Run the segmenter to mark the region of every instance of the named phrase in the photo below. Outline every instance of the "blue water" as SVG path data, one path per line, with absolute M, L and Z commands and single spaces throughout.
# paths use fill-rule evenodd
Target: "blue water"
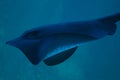
M 109 36 L 102 39 L 84 44 L 79 47 L 73 56 L 63 63 L 56 66 L 51 66 L 53 67 L 46 66 L 42 61 L 39 65 L 35 66 L 31 64 L 25 56 L 19 49 L 9 46 L 5 44 L 5 41 L 10 40 L 18 36 L 24 32 L 25 31 L 34 27 L 35 27 L 48 24 L 56 23 L 69 21 L 86 20 L 90 20 L 120 12 L 120 1 L 118 0 L 0 0 L 0 80 L 120 80 L 120 22 L 117 23 L 117 30 L 115 34 L 116 35 Z

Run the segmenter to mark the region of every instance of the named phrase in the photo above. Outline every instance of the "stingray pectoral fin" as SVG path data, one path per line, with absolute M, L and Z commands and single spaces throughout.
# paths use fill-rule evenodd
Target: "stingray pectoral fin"
M 72 54 L 76 51 L 77 47 L 74 47 L 74 48 L 64 51 L 55 55 L 44 60 L 44 63 L 49 66 L 53 66 L 59 64 L 63 62 L 71 56 L 72 56 Z
M 21 50 L 28 59 L 32 64 L 37 65 L 44 57 L 44 55 L 43 54 L 39 52 L 39 45 L 37 41 L 31 41 L 33 40 L 29 41 L 25 40 L 25 41 L 21 39 L 17 38 L 19 39 L 17 39 L 10 41 L 6 42 L 6 44 L 13 46 Z M 22 44 L 21 42 L 22 40 Z

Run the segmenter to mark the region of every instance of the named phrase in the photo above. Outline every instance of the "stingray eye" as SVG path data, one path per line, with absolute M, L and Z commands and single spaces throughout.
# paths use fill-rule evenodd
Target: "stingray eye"
M 22 36 L 26 39 L 39 39 L 40 37 L 40 35 L 38 31 L 31 31 L 33 32 L 26 33 L 26 35 Z

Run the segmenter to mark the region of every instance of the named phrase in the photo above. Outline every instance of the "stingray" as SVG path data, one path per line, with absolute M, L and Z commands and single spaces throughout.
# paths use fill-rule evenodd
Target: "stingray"
M 113 35 L 116 31 L 116 22 L 120 20 L 120 13 L 116 13 L 118 14 L 115 14 L 97 19 L 86 21 L 81 21 L 67 22 L 63 23 L 53 24 L 42 26 L 26 31 L 21 35 L 17 38 L 13 40 L 7 42 L 5 43 L 20 49 L 26 56 L 31 63 L 35 65 L 36 65 L 40 62 L 43 61 L 46 65 L 51 66 L 59 64 L 63 62 L 69 58 L 76 50 L 80 45 L 86 42 L 92 41 L 103 38 L 108 35 Z

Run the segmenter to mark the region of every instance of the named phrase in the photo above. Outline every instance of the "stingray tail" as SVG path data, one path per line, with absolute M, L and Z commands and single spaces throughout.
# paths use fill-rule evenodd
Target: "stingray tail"
M 103 28 L 104 30 L 108 32 L 108 35 L 112 35 L 116 32 L 116 28 L 117 28 L 116 22 L 120 21 L 120 13 L 116 13 L 118 14 L 114 14 L 110 16 L 109 16 L 99 19 L 101 22 L 107 25 L 106 28 L 104 25 Z
M 119 21 L 120 19 L 120 13 L 116 13 L 118 14 L 114 14 L 110 16 L 108 16 L 99 20 L 103 21 L 101 22 L 108 23 L 115 23 Z

